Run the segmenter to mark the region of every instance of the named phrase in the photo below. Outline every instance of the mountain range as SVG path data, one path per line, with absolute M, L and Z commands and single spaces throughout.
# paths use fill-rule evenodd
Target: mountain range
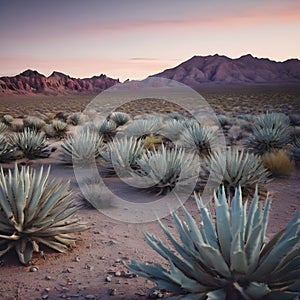
M 30 70 L 26 70 L 20 74 L 12 77 L 0 77 L 0 94 L 8 94 L 31 95 L 37 94 L 52 95 L 61 95 L 79 93 L 92 94 L 96 94 L 120 82 L 119 80 L 110 78 L 103 74 L 89 78 L 80 79 L 78 78 L 73 78 L 60 72 L 55 71 L 48 77 L 36 71 Z
M 161 77 L 178 81 L 192 87 L 204 85 L 235 85 L 280 84 L 300 84 L 300 59 L 290 59 L 283 62 L 278 62 L 265 58 L 256 58 L 249 54 L 236 59 L 232 59 L 228 57 L 216 54 L 207 56 L 195 56 L 175 67 L 148 77 Z M 14 94 L 25 95 L 43 94 L 48 95 L 83 94 L 96 94 L 118 83 L 119 79 L 110 78 L 103 74 L 89 78 L 73 78 L 60 72 L 54 72 L 48 77 L 36 71 L 31 70 L 27 70 L 18 75 L 10 77 L 0 77 L 0 95 Z

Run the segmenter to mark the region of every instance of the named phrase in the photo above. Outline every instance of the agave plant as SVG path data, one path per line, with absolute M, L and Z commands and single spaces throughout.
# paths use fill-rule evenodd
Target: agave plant
M 187 119 L 168 119 L 165 124 L 163 130 L 165 133 L 164 135 L 166 136 L 173 141 L 178 140 L 182 132 L 183 131 L 190 126 L 190 122 L 189 119 L 185 118 Z
M 11 138 L 11 142 L 14 147 L 18 150 L 22 151 L 25 157 L 30 158 L 28 159 L 39 158 L 47 157 L 51 154 L 50 153 L 49 149 L 47 149 L 45 134 L 41 132 L 37 132 L 29 129 L 30 128 L 26 128 L 23 132 L 14 133 Z
M 14 159 L 15 150 L 8 139 L 5 135 L 0 133 L 0 162 L 3 163 L 8 161 Z
M 190 184 L 198 175 L 198 170 L 195 166 L 197 167 L 195 155 L 186 153 L 183 148 L 165 149 L 167 148 L 163 145 L 159 150 L 148 151 L 144 152 L 143 156 L 139 159 L 137 161 L 143 175 L 148 175 L 152 179 L 153 185 L 151 189 L 157 192 L 158 195 L 164 195 L 173 190 L 178 185 Z
M 238 185 L 242 186 L 244 192 L 253 190 L 256 184 L 261 185 L 266 183 L 270 174 L 263 165 L 261 158 L 257 155 L 234 148 L 229 147 L 226 152 L 220 151 L 222 150 L 212 152 L 205 160 L 203 167 L 209 174 L 212 181 L 216 185 L 223 184 L 227 190 L 228 193 L 233 192 Z
M 86 225 L 80 223 L 78 219 L 74 217 L 77 208 L 72 201 L 73 196 L 69 191 L 69 183 L 63 183 L 59 181 L 49 179 L 50 166 L 46 174 L 43 171 L 43 167 L 36 171 L 28 167 L 23 167 L 19 170 L 16 164 L 13 173 L 10 169 L 6 176 L 2 167 L 0 167 L 0 257 L 15 247 L 15 249 L 22 264 L 28 264 L 31 259 L 33 252 L 39 252 L 39 244 L 43 244 L 51 248 L 60 252 L 65 252 L 70 246 L 74 245 L 76 238 L 69 234 L 87 229 Z
M 198 122 L 193 122 L 192 124 L 185 129 L 182 133 L 180 138 L 180 142 L 185 148 L 190 149 L 200 155 L 208 155 L 213 147 L 216 146 L 217 136 L 218 138 L 217 132 L 213 129 L 209 127 L 200 125 Z
M 121 126 L 127 123 L 131 118 L 131 117 L 128 113 L 122 112 L 114 112 L 112 113 L 111 113 L 109 118 L 115 122 L 117 126 Z
M 161 127 L 162 125 L 161 120 L 159 117 L 155 117 L 151 116 L 150 118 L 146 119 L 142 119 L 134 120 L 134 122 L 127 127 L 124 131 L 125 134 L 129 136 L 133 136 L 141 138 L 143 138 L 151 134 L 156 134 Z
M 154 289 L 170 291 L 172 300 L 189 299 L 247 300 L 264 299 L 278 300 L 289 299 L 299 299 L 300 287 L 300 248 L 299 211 L 284 229 L 278 232 L 268 243 L 266 237 L 270 199 L 267 199 L 263 210 L 262 203 L 258 204 L 258 194 L 257 189 L 247 214 L 247 201 L 243 206 L 241 189 L 238 187 L 229 207 L 223 187 L 219 189 L 218 196 L 214 195 L 216 218 L 215 222 L 209 211 L 202 202 L 201 198 L 196 195 L 196 200 L 202 220 L 199 226 L 184 206 L 183 209 L 185 220 L 180 219 L 176 212 L 172 213 L 181 243 L 176 239 L 165 225 L 160 222 L 161 228 L 166 235 L 173 248 L 169 249 L 162 241 L 149 233 L 145 233 L 147 243 L 169 263 L 169 268 L 167 269 L 158 264 L 148 265 L 132 260 L 128 267 L 131 271 L 156 283 Z
M 143 141 L 138 139 L 134 137 L 129 137 L 125 136 L 120 138 L 115 138 L 107 144 L 106 153 L 104 151 L 101 156 L 108 162 L 112 164 L 114 168 L 117 168 L 119 172 L 125 172 L 131 170 L 132 168 L 136 168 L 137 162 L 136 162 L 141 156 L 144 150 Z
M 291 139 L 291 129 L 289 123 L 289 119 L 286 115 L 277 113 L 267 113 L 257 117 L 252 127 L 252 134 L 248 142 L 249 147 L 251 147 L 255 153 L 262 154 L 269 152 L 275 149 L 281 149 L 285 147 L 290 143 Z
M 104 146 L 102 137 L 95 131 L 88 127 L 86 128 L 82 128 L 73 135 L 66 138 L 61 146 L 62 154 L 61 158 L 65 163 L 70 164 L 76 163 L 77 164 L 82 164 L 83 166 L 87 163 L 94 161 L 98 157 L 100 156 L 100 152 L 103 150 Z

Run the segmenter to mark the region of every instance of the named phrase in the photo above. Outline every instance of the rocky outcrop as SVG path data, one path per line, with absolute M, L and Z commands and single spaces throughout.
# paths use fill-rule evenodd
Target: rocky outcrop
M 178 81 L 190 86 L 205 85 L 225 85 L 232 84 L 236 85 L 253 84 L 267 84 L 290 83 L 300 83 L 300 60 L 296 59 L 290 59 L 283 62 L 278 62 L 263 58 L 256 58 L 249 54 L 236 59 L 232 59 L 225 56 L 216 55 L 210 56 L 195 56 L 175 67 L 164 71 L 153 76 L 161 77 Z
M 12 77 L 0 77 L 0 94 L 9 94 L 30 95 L 34 94 L 55 95 L 61 95 L 79 93 L 92 94 L 96 94 L 120 82 L 119 80 L 110 78 L 105 75 L 95 76 L 88 78 L 81 79 L 77 78 L 73 78 L 65 74 L 58 72 L 54 72 L 48 77 L 45 76 L 36 71 L 30 70 L 26 70 L 20 74 Z

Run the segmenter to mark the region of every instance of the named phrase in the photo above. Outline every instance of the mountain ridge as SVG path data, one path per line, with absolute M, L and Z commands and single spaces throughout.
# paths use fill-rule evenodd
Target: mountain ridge
M 149 77 L 161 77 L 178 81 L 190 86 L 207 85 L 231 85 L 260 84 L 293 83 L 300 83 L 300 60 L 294 58 L 286 60 L 282 62 L 273 61 L 268 58 L 260 58 L 254 57 L 250 54 L 247 54 L 235 59 L 222 55 L 214 54 L 216 55 L 200 56 L 194 56 L 187 60 L 172 68 L 165 70 Z
M 120 82 L 119 79 L 114 79 L 102 74 L 88 78 L 74 78 L 61 72 L 53 71 L 52 74 L 47 77 L 35 70 L 28 69 L 15 76 L 6 76 L 0 77 L 0 95 L 33 95 L 37 94 L 52 95 L 65 95 L 77 93 L 80 94 L 96 94 Z

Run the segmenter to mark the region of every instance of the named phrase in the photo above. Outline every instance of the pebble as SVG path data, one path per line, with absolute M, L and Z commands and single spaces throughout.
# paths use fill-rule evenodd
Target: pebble
M 112 280 L 110 276 L 107 276 L 105 279 L 106 282 L 111 282 Z
M 88 300 L 95 299 L 96 299 L 95 295 L 89 294 L 85 296 L 85 299 L 90 299 Z
M 29 270 L 31 272 L 35 272 L 39 270 L 40 269 L 36 266 L 31 266 Z
M 110 289 L 109 292 L 110 297 L 111 296 L 115 296 L 117 294 L 117 290 L 115 289 Z
M 121 277 L 122 276 L 122 272 L 120 271 L 116 271 L 114 274 L 115 277 Z

